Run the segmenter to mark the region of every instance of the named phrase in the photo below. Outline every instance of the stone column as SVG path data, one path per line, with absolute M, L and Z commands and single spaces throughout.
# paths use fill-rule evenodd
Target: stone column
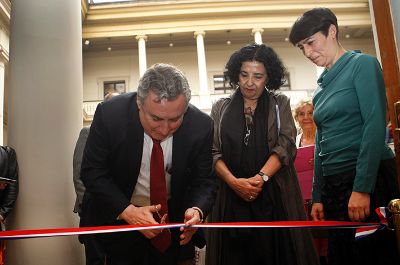
M 208 87 L 207 69 L 206 64 L 205 50 L 204 41 L 205 32 L 201 31 L 199 32 L 195 32 L 194 35 L 196 39 L 197 49 L 198 64 L 199 78 L 199 93 L 200 95 L 205 94 L 209 94 Z
M 139 73 L 140 77 L 142 76 L 147 69 L 146 47 L 147 36 L 143 35 L 139 35 L 135 37 L 138 42 L 138 47 L 139 65 Z
M 262 38 L 262 33 L 265 31 L 261 28 L 256 28 L 252 29 L 252 34 L 254 37 L 254 42 L 257 44 L 261 44 L 263 43 Z
M 15 208 L 7 223 L 7 229 L 32 229 L 70 227 L 78 227 L 78 216 L 72 212 L 75 198 L 72 176 L 72 160 L 74 147 L 82 124 L 82 102 L 83 98 L 82 71 L 82 51 L 81 0 L 60 1 L 48 0 L 27 1 L 23 0 L 12 0 L 10 52 L 10 85 L 8 107 L 8 144 L 16 150 L 19 166 L 19 194 Z M 26 239 L 7 241 L 6 264 L 21 265 L 31 264 L 54 265 L 84 264 L 83 248 L 76 236 L 34 239 Z
M 196 31 L 198 32 L 194 32 L 194 37 L 196 38 L 197 52 L 198 61 L 199 81 L 199 92 L 198 90 L 199 98 L 199 107 L 203 110 L 207 111 L 207 110 L 211 109 L 210 90 L 209 92 L 208 83 L 207 70 L 205 52 L 204 40 L 205 32 L 203 31 Z

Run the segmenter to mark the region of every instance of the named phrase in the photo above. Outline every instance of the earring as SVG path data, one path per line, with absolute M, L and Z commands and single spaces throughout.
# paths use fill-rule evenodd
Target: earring
M 235 85 L 236 90 L 237 89 L 240 87 L 238 83 Z

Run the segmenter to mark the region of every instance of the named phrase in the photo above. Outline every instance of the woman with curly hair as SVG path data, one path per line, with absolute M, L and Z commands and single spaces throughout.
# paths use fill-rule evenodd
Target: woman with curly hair
M 213 156 L 216 174 L 219 178 L 220 185 L 215 205 L 209 220 L 213 222 L 251 222 L 297 220 L 305 220 L 306 216 L 299 186 L 293 164 L 296 153 L 295 139 L 296 131 L 288 97 L 273 92 L 283 84 L 285 69 L 280 59 L 273 49 L 265 45 L 253 44 L 242 47 L 232 55 L 226 65 L 225 77 L 235 91 L 230 97 L 219 100 L 212 107 L 211 115 L 214 121 L 214 133 Z M 298 229 L 269 229 L 261 228 L 253 229 L 242 228 L 238 229 L 209 229 L 207 248 L 207 264 L 229 265 L 298 264 L 319 264 L 309 231 Z

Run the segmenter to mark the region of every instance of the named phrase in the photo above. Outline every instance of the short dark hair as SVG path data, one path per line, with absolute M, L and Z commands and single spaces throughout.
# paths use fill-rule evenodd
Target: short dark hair
M 267 76 L 267 83 L 264 85 L 270 90 L 277 90 L 284 83 L 285 69 L 282 62 L 276 53 L 273 49 L 263 44 L 248 44 L 232 54 L 226 65 L 224 75 L 225 79 L 229 81 L 230 86 L 233 88 L 238 84 L 239 80 L 239 76 L 241 68 L 243 62 L 250 61 L 256 61 L 264 64 L 266 70 Z
M 150 67 L 144 74 L 140 80 L 139 83 L 137 92 L 139 101 L 143 104 L 149 93 L 151 91 L 156 94 L 159 100 L 165 99 L 169 101 L 175 99 L 182 94 L 184 95 L 186 100 L 186 104 L 188 104 L 190 100 L 191 96 L 191 91 L 187 79 L 184 75 L 179 69 L 172 65 L 162 63 L 158 63 Z
M 334 25 L 337 29 L 336 36 L 337 39 L 339 30 L 336 16 L 329 8 L 319 8 L 315 8 L 305 12 L 305 13 L 296 20 L 291 29 L 289 37 L 290 42 L 295 45 L 302 40 L 309 37 L 318 32 L 320 32 L 327 37 L 330 25 Z

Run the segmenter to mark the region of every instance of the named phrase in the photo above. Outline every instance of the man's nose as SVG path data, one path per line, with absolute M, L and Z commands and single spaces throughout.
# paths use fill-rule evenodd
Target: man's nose
M 162 123 L 160 127 L 160 133 L 164 136 L 166 136 L 164 137 L 168 136 L 171 130 L 171 129 L 167 121 L 166 121 L 162 122 Z

